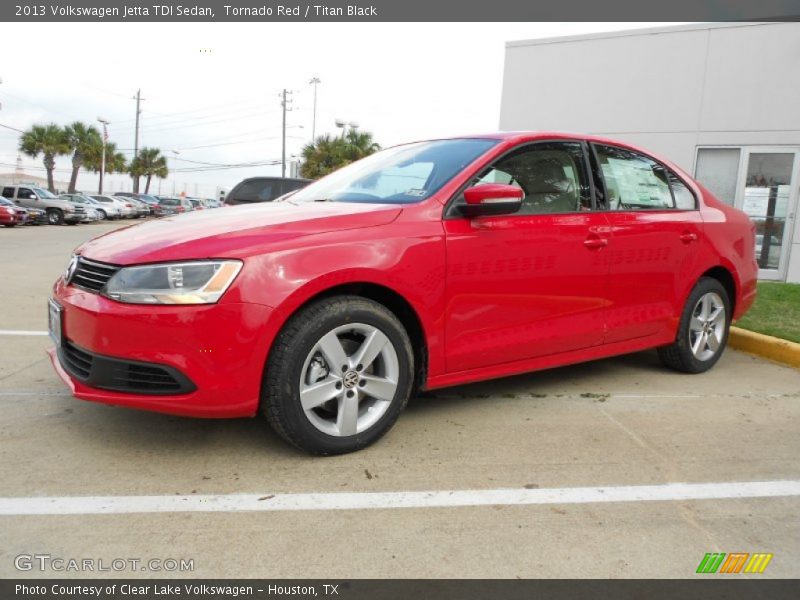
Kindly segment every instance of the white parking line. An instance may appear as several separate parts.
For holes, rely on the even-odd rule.
[[[0,335],[15,336],[45,336],[49,335],[47,331],[21,330],[0,330]]]
[[[576,504],[619,502],[673,501],[800,496],[800,480],[780,481],[705,483],[674,483],[659,485],[533,489],[508,489],[395,492],[269,494],[188,495],[178,496],[112,496],[22,497],[0,498],[0,516],[52,515],[88,515],[150,513],[345,510],[458,507],[497,505]]]

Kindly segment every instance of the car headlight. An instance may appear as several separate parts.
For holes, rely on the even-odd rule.
[[[103,294],[110,298],[121,302],[140,304],[211,304],[217,302],[229,287],[241,269],[242,265],[241,261],[225,260],[217,261],[198,261],[178,263],[167,263],[143,266],[125,267],[116,272],[106,284]]]

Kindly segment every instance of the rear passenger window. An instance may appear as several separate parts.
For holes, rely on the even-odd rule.
[[[2,196],[10,199],[14,197],[14,188],[12,187],[4,187],[2,192]]]
[[[634,152],[620,148],[595,144],[598,159],[608,196],[607,202],[610,210],[661,210],[675,208],[666,170],[663,166],[649,158]]]
[[[670,186],[672,191],[677,209],[684,210],[692,210],[696,209],[696,200],[693,193],[679,177],[670,171],[668,173]]]

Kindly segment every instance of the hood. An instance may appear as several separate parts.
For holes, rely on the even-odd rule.
[[[265,251],[265,246],[275,242],[292,238],[328,232],[377,226],[389,223],[399,216],[402,209],[395,205],[328,202],[295,204],[287,202],[236,206],[186,213],[116,230],[100,236],[78,247],[75,252],[98,261],[124,265],[164,261],[215,258],[245,258]]]

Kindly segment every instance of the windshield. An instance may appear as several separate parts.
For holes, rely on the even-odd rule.
[[[181,204],[180,200],[176,198],[161,198],[160,200],[160,204],[167,206],[177,206]]]
[[[40,188],[33,188],[33,191],[41,198],[47,198],[49,199],[56,198],[56,196],[47,190]]]
[[[391,148],[377,153],[344,167],[328,176],[296,192],[287,200],[292,203],[322,201],[405,204],[420,202],[433,194],[465,167],[497,143],[495,139],[456,139],[415,143]]]

